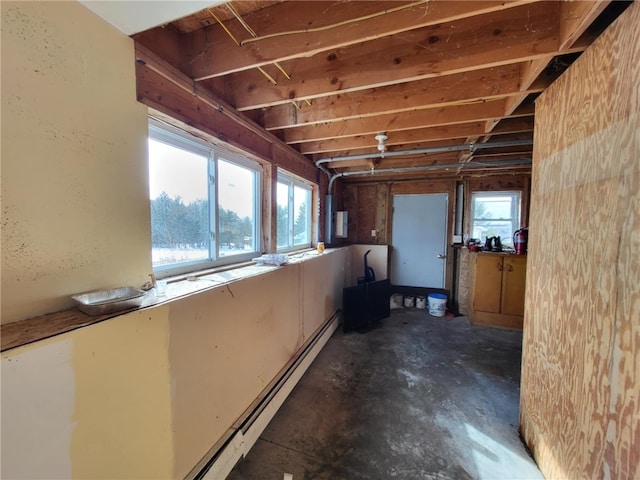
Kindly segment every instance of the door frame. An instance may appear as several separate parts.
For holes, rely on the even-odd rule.
[[[446,224],[447,236],[445,243],[445,251],[446,255],[445,264],[445,271],[444,288],[450,292],[451,300],[457,301],[457,293],[454,288],[455,282],[455,276],[454,267],[457,263],[453,257],[456,253],[456,249],[452,247],[452,240],[451,236],[454,231],[456,196],[456,179],[438,181],[428,180],[424,180],[401,182],[393,182],[387,192],[387,197],[386,228],[389,233],[387,241],[390,248],[393,243],[393,232],[391,231],[392,221],[392,195],[415,194],[448,194],[447,213],[447,220]],[[389,262],[388,269],[390,273],[390,264],[391,254],[388,257]]]
[[[445,289],[446,274],[447,239],[449,235],[447,221],[447,213],[450,200],[447,193],[428,193],[426,194],[392,194],[392,210],[391,225],[394,233],[390,247],[391,262],[390,278],[395,285],[408,286],[431,289]],[[396,232],[396,228],[401,229]]]

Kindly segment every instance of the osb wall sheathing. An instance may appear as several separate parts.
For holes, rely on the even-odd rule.
[[[348,213],[348,241],[353,243],[382,244],[387,244],[387,214],[388,184],[382,183],[378,184],[352,185],[345,185],[342,197],[342,206]],[[372,230],[376,230],[376,235],[372,237]]]
[[[640,112],[640,3],[633,3],[578,60],[537,100],[532,184],[531,225],[524,326],[520,429],[546,479],[640,479]]]
[[[471,253],[465,248],[461,248],[458,259],[458,276],[457,295],[458,309],[460,314],[468,316],[471,311],[471,302],[472,274]]]

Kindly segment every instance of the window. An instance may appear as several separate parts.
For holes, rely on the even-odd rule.
[[[484,192],[472,194],[472,238],[479,239],[483,241],[488,237],[500,236],[502,245],[509,246],[513,246],[513,235],[519,227],[520,217],[520,192]]]
[[[154,270],[173,274],[250,259],[260,251],[259,232],[259,201],[260,167],[256,162],[195,139],[178,130],[160,126],[153,122],[149,126],[149,164],[152,248],[152,261]]]
[[[279,251],[310,247],[311,243],[311,187],[307,184],[282,171],[278,173],[277,192],[277,247]]]

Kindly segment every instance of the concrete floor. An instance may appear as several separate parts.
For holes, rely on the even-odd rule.
[[[228,478],[232,480],[283,480],[285,472],[292,474],[294,480],[313,479],[432,479],[443,480],[488,479],[544,479],[522,443],[517,433],[521,344],[521,332],[509,330],[470,326],[466,318],[438,318],[429,316],[424,310],[398,309],[370,332],[343,334],[340,328],[326,345],[246,458],[240,461]]]

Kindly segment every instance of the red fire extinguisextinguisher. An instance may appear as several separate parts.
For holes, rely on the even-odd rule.
[[[520,255],[524,255],[527,253],[528,233],[528,228],[523,228],[516,231],[513,238],[514,242],[515,254]]]

